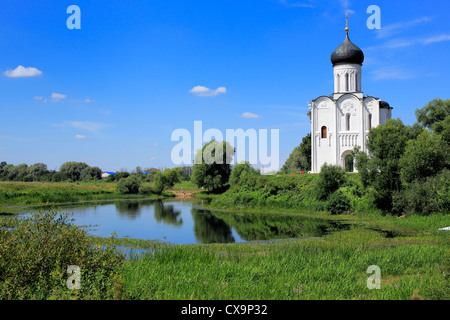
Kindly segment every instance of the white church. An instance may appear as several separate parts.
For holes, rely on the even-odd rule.
[[[368,134],[370,129],[391,119],[391,108],[388,103],[371,96],[365,96],[362,91],[361,80],[361,72],[364,56],[363,51],[350,41],[348,34],[349,29],[347,23],[345,40],[332,52],[331,61],[334,71],[334,93],[329,96],[320,96],[310,102],[311,118],[311,147],[312,151],[311,166],[311,173],[319,173],[324,163],[341,166],[348,171],[356,171],[351,156],[351,151],[358,145],[362,151],[367,152],[366,143]]]

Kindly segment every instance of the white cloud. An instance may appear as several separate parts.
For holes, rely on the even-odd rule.
[[[97,132],[103,128],[104,128],[105,125],[101,123],[97,123],[86,121],[71,121],[73,122],[69,122],[70,126],[75,127],[75,128],[91,132]]]
[[[42,100],[45,98],[41,96],[35,96],[34,99],[37,100]]]
[[[426,16],[424,17],[409,21],[403,21],[391,24],[384,26],[381,27],[381,29],[376,30],[376,34],[377,38],[385,38],[393,35],[402,31],[403,30],[413,27],[422,23],[427,22],[433,20],[429,17]]]
[[[260,116],[254,113],[248,112],[243,113],[240,117],[243,118],[260,118]]]
[[[227,91],[225,87],[220,87],[214,90],[208,88],[203,86],[196,86],[189,91],[189,92],[198,96],[216,96],[219,94],[225,94]]]
[[[450,40],[450,34],[442,34],[444,35],[430,37],[428,38],[422,39],[421,43],[424,44],[428,44],[437,42],[448,41]]]
[[[155,157],[151,157],[150,160],[154,161],[154,160],[158,159]]]
[[[450,41],[450,34],[442,34],[440,35],[432,36],[425,38],[412,39],[412,38],[408,39],[404,39],[400,38],[390,40],[379,46],[373,46],[364,49],[366,50],[374,50],[374,49],[378,50],[384,48],[393,49],[412,46],[419,45],[426,45],[446,41]]]
[[[77,134],[76,134],[75,137],[75,139],[85,139],[88,137],[83,135]]]
[[[24,67],[20,65],[16,68],[17,69],[5,71],[4,74],[8,77],[14,78],[23,77],[32,77],[42,75],[42,71],[39,70],[33,67]]]
[[[52,99],[59,100],[64,99],[68,96],[67,95],[60,93],[54,93],[56,92],[52,93]]]
[[[415,77],[408,71],[404,71],[397,68],[383,68],[373,72],[374,78],[376,80],[389,80],[387,79],[394,80],[400,80],[409,79]]]

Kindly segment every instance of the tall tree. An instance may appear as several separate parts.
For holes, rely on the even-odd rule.
[[[399,161],[405,150],[408,140],[415,137],[411,127],[405,126],[400,119],[390,119],[384,124],[370,130],[368,137],[367,147],[369,151],[369,157],[362,152],[356,155],[356,165],[365,186],[369,185],[373,187],[376,193],[376,202],[379,207],[385,210],[391,210],[392,206],[392,198],[395,192],[401,191],[402,186],[400,172],[401,169]]]
[[[282,173],[290,174],[299,173],[303,170],[303,171],[307,171],[311,170],[311,133],[309,133],[304,137],[303,137],[301,142],[299,146],[295,147],[289,156],[285,163],[281,169]]]
[[[444,100],[437,98],[428,103],[427,105],[420,109],[417,109],[415,112],[417,118],[417,122],[421,125],[441,135],[444,140],[448,144],[450,144],[450,99]]]
[[[191,179],[199,187],[203,187],[210,191],[217,191],[223,188],[228,182],[231,172],[231,162],[235,152],[235,149],[228,143],[224,141],[222,142],[217,142],[216,140],[212,140],[196,153],[195,157],[196,161],[195,162]]]

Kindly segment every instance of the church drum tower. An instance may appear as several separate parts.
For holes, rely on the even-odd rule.
[[[389,104],[377,98],[363,95],[361,84],[361,72],[364,55],[361,49],[351,42],[348,35],[349,28],[347,22],[345,40],[331,53],[331,61],[334,71],[334,93],[329,96],[321,96],[310,102],[311,118],[311,147],[312,151],[311,166],[311,172],[318,173],[324,163],[341,166],[349,171],[356,171],[351,158],[351,151],[358,145],[362,151],[367,152],[366,147],[367,136],[371,128],[384,123],[391,118],[391,108]]]

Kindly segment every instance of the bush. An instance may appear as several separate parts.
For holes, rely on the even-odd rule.
[[[134,175],[128,176],[130,177],[120,179],[117,185],[117,189],[120,193],[125,194],[138,194],[141,183],[140,179],[136,176]]]
[[[351,204],[350,200],[346,194],[340,190],[337,190],[337,191],[330,195],[326,205],[326,210],[332,214],[341,214],[347,212],[351,210]]]
[[[394,209],[397,214],[405,213],[409,214],[414,213],[422,215],[430,215],[431,213],[446,212],[450,211],[450,170],[445,170],[435,176],[429,177],[424,181],[417,180],[412,183],[403,191],[395,194],[394,199]]]
[[[344,170],[340,166],[324,164],[321,168],[318,180],[316,185],[315,194],[318,200],[327,200],[330,195],[337,190],[346,182],[346,178]]]
[[[117,274],[125,258],[111,243],[101,246],[93,246],[87,236],[86,231],[72,224],[67,214],[60,214],[56,212],[38,212],[21,221],[0,220],[0,299],[65,299],[69,298],[94,299],[103,299],[118,298],[118,291],[114,292],[121,279]],[[66,283],[68,278],[67,269],[71,264],[79,267],[81,271],[81,290],[68,290]]]
[[[139,194],[153,194],[154,192],[153,188],[149,185],[146,185],[142,184],[139,188]]]

